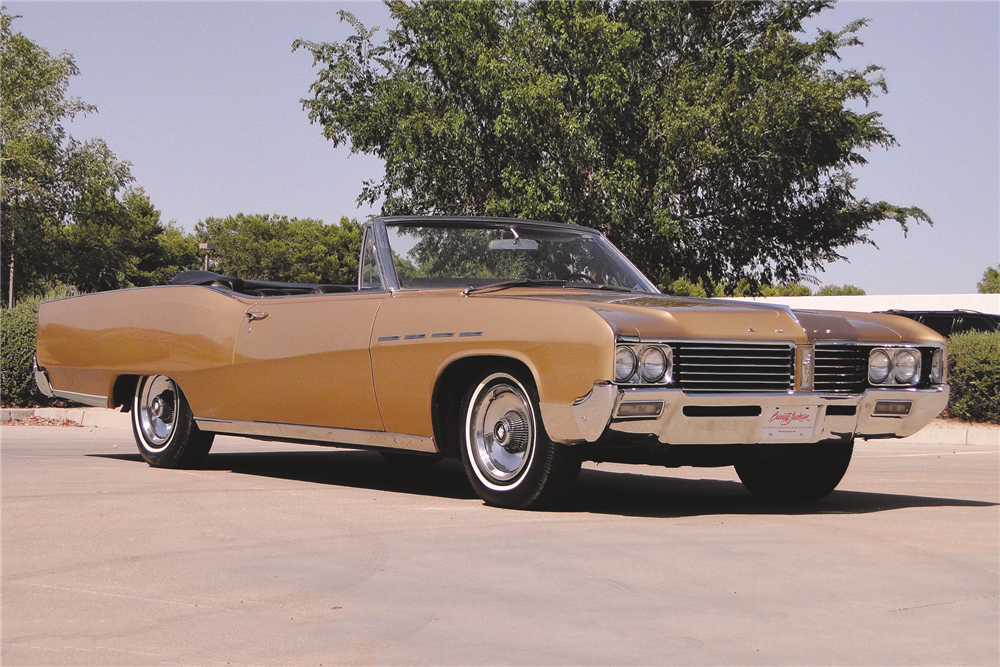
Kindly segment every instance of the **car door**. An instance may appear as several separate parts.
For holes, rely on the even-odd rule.
[[[316,426],[373,431],[383,431],[374,392],[369,351],[370,337],[375,316],[386,294],[364,292],[265,297],[247,310],[244,323],[238,335],[233,358],[241,401],[235,420]]]

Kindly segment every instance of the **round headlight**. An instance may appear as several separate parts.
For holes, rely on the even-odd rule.
[[[615,356],[615,380],[618,382],[626,382],[632,377],[636,369],[636,359],[635,355],[630,348],[622,346],[617,348]]]
[[[869,361],[869,379],[872,384],[883,384],[889,376],[891,363],[890,357],[886,351],[878,348],[871,353]]]
[[[893,358],[893,377],[896,382],[900,384],[915,384],[919,378],[920,368],[920,359],[919,354],[916,350],[904,349],[896,352]]]
[[[655,347],[649,347],[642,351],[639,361],[639,373],[643,380],[652,383],[658,382],[663,379],[667,371],[667,358],[662,349]]]

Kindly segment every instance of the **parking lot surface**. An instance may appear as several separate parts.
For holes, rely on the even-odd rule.
[[[1000,445],[880,442],[858,443],[853,464],[837,492],[813,507],[795,510],[766,505],[747,494],[731,469],[671,469],[586,463],[575,496],[557,512],[519,512],[490,508],[474,496],[459,465],[449,460],[429,469],[390,468],[377,454],[219,437],[203,471],[150,469],[138,456],[129,430],[116,428],[3,427],[2,433],[2,665],[909,665],[996,665],[1000,660]]]

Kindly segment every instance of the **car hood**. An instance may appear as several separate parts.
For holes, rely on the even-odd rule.
[[[719,299],[708,299],[647,294],[628,294],[590,290],[547,290],[540,292],[524,288],[490,296],[494,298],[529,299],[576,303],[594,310],[610,325],[617,336],[638,337],[642,339],[678,338],[693,339],[744,340],[749,339],[791,341],[802,343],[820,340],[859,341],[890,343],[903,341],[940,343],[944,340],[931,330],[907,318],[879,314],[797,310],[781,305]]]

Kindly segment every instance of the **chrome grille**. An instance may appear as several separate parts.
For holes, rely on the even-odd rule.
[[[676,385],[687,391],[726,392],[788,391],[794,387],[794,348],[788,345],[777,344],[703,343],[671,343],[674,354],[674,374]]]
[[[821,392],[850,393],[861,393],[866,385],[869,348],[858,345],[815,345],[815,367],[814,390]]]

